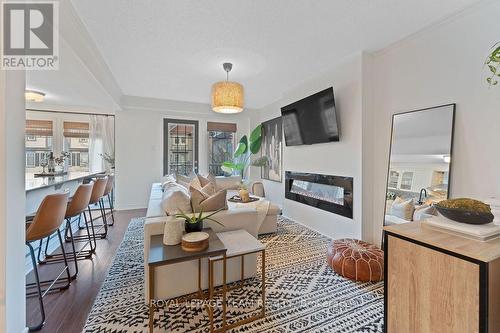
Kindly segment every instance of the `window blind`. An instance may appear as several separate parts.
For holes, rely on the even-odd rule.
[[[53,136],[53,126],[52,121],[46,120],[26,120],[26,125],[25,129],[26,131],[26,135],[41,136]]]
[[[64,122],[63,125],[64,131],[63,133],[64,137],[77,138],[89,138],[89,123],[81,122]]]
[[[207,122],[207,130],[210,131],[230,132],[237,132],[237,125],[234,123],[230,123],[212,122]]]

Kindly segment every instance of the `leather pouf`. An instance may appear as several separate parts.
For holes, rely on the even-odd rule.
[[[366,282],[370,281],[374,282],[383,280],[384,258],[384,252],[377,247],[364,241],[353,239],[334,240],[328,247],[327,254],[327,262],[334,271],[342,276],[353,280]]]

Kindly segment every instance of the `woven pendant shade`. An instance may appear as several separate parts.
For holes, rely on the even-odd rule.
[[[224,113],[228,114],[233,113],[238,113],[243,111],[244,99],[244,93],[243,86],[236,82],[228,81],[216,82],[218,83],[213,84],[211,98],[213,111],[220,113]]]

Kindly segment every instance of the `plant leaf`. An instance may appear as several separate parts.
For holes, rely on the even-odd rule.
[[[235,168],[233,169],[240,171],[244,169],[245,167],[245,163],[237,163],[236,165],[235,163]]]
[[[494,66],[490,65],[488,65],[488,66],[490,70],[493,74],[496,74],[496,68]]]
[[[231,170],[236,168],[236,167],[235,163],[234,163],[230,161],[226,161],[222,163],[222,167],[223,167],[227,168]]]
[[[205,219],[216,223],[223,227],[225,227],[223,224],[218,221],[214,220],[216,219],[209,218],[205,218]]]
[[[240,155],[236,155],[236,151],[234,156],[237,157],[248,152],[248,139],[246,135],[244,135],[239,141],[239,142],[238,146],[236,150],[237,152],[240,148],[239,147],[242,143],[244,148],[241,149],[243,149]]]
[[[240,140],[239,144],[238,144],[234,153],[234,157],[236,158],[247,152],[247,143],[243,142]],[[246,142],[246,136],[244,136],[245,140]]]
[[[250,149],[251,153],[253,154],[257,154],[259,151],[261,147],[262,139],[260,136],[256,141],[251,142]]]
[[[258,140],[261,140],[262,134],[262,124],[260,124],[251,132],[250,137],[250,145],[251,147],[252,143]]]

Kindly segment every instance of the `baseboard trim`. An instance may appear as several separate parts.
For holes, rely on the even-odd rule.
[[[124,206],[116,206],[113,208],[117,211],[135,210],[140,209],[147,209],[147,206],[139,205],[126,205]]]

